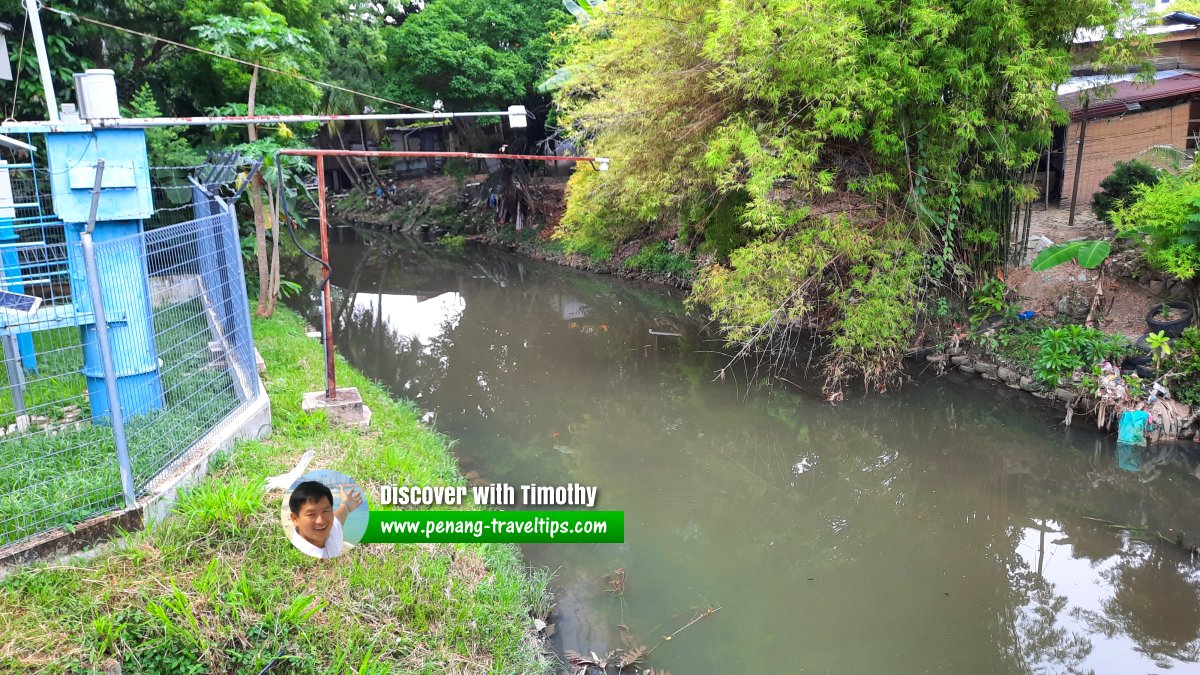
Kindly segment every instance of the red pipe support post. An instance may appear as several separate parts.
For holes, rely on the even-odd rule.
[[[316,162],[321,258],[324,263],[323,318],[323,336],[326,364],[326,400],[335,400],[337,395],[335,371],[331,293],[331,268],[329,264],[329,250],[324,157],[435,158],[489,159],[544,161],[594,162],[596,157],[575,157],[489,153],[418,151],[386,151],[315,149],[285,149],[278,151],[280,155],[315,157]]]

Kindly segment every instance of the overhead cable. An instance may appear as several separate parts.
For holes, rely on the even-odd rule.
[[[132,29],[109,23],[64,10],[42,5],[46,10],[82,21],[118,31],[161,42],[184,49],[189,50],[274,73],[299,80],[322,87],[341,91],[391,105],[419,112],[431,112],[421,108],[383,98],[337,85],[306,77],[302,75],[251,62],[234,57],[220,54],[216,52]]]

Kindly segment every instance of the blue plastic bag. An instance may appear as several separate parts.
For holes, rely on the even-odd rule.
[[[1118,442],[1133,445],[1143,446],[1147,445],[1146,432],[1149,426],[1149,413],[1145,411],[1125,411],[1121,416],[1119,423]]]

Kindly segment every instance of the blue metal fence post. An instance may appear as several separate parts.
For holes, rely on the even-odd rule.
[[[215,205],[220,213],[224,215],[220,224],[223,234],[226,269],[228,274],[227,291],[229,301],[232,305],[231,316],[236,317],[235,326],[235,341],[240,351],[239,355],[248,379],[248,394],[251,398],[261,392],[261,384],[256,366],[255,351],[250,321],[250,310],[247,290],[241,258],[240,241],[234,204],[217,201]],[[282,236],[281,228],[287,226],[276,222],[275,236]]]

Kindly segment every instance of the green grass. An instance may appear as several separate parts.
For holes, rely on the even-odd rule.
[[[85,389],[77,327],[35,334],[35,346],[41,350],[38,375],[31,374],[26,399],[29,413],[60,420],[64,404],[81,407],[80,424],[61,428],[34,427],[24,434],[0,438],[0,547],[51,528],[75,524],[93,515],[123,505],[112,427],[92,424]],[[160,372],[166,405],[163,409],[127,419],[126,431],[136,487],[144,486],[168,464],[239,405],[229,374],[224,370],[207,368],[208,328],[198,301],[194,300],[155,310],[154,319],[159,355],[165,365]],[[11,419],[11,399],[5,402]]]
[[[82,374],[83,358],[79,329],[71,327],[33,333],[32,338],[38,366],[37,371],[26,373],[25,407],[30,415],[42,415],[55,419],[60,418],[63,405],[78,404],[86,415],[90,413],[86,399],[83,395],[86,385]],[[12,399],[6,368],[0,368],[0,426],[7,427],[15,422],[15,409]]]
[[[354,188],[337,202],[337,207],[339,211],[350,213],[355,213],[367,210],[367,195],[362,189]]]
[[[604,241],[589,240],[582,242],[568,242],[564,248],[567,253],[579,254],[587,257],[594,263],[602,263],[608,260],[612,257],[615,247],[613,243]]]
[[[258,491],[265,477],[287,471],[307,448],[318,451],[311,468],[332,468],[354,476],[370,498],[381,483],[463,484],[445,439],[421,425],[416,407],[392,400],[382,388],[338,361],[339,385],[357,386],[374,414],[371,430],[338,429],[298,409],[302,393],[322,387],[322,357],[318,343],[305,337],[302,319],[282,307],[273,319],[255,321],[256,340],[269,369],[264,379],[272,401],[274,432],[270,440],[240,444],[232,453],[215,458],[211,475],[181,497],[174,516],[148,530],[128,536],[124,545],[90,560],[27,568],[0,582],[0,672],[86,672],[120,663],[125,673],[257,672],[282,651],[283,657],[272,673],[445,673],[449,672],[542,673],[552,670],[532,635],[531,607],[543,614],[547,610],[546,575],[526,570],[514,545],[361,546],[335,560],[316,561],[295,550],[281,534],[278,497]]]

